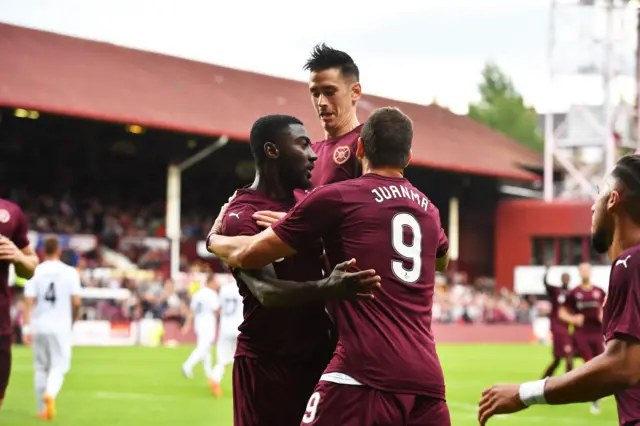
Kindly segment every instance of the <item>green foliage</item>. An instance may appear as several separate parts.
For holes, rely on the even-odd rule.
[[[510,78],[496,65],[488,62],[482,72],[482,81],[478,87],[482,98],[479,103],[469,105],[469,117],[490,127],[504,134],[526,146],[539,152],[543,151],[543,137],[540,130],[535,109],[526,106],[522,97],[516,90]]]

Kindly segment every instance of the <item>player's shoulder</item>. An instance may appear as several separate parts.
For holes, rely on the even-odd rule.
[[[18,211],[22,212],[22,210],[20,206],[13,202],[7,199],[1,198],[0,199],[0,208],[1,208],[13,211]]]
[[[6,222],[10,221],[12,217],[19,217],[24,216],[23,211],[20,206],[13,202],[4,198],[0,198],[0,221]]]

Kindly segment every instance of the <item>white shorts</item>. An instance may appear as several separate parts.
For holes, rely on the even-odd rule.
[[[41,370],[50,371],[55,369],[60,371],[64,374],[70,369],[72,348],[72,338],[71,334],[65,333],[46,334],[34,333],[32,346],[34,355],[34,365],[36,370]]]
[[[215,338],[215,330],[210,328],[205,328],[201,329],[196,329],[195,331],[197,339],[197,346],[212,346],[214,342]]]
[[[217,363],[223,365],[227,365],[233,362],[237,344],[237,337],[238,335],[237,332],[233,334],[221,334],[218,342],[216,351]]]

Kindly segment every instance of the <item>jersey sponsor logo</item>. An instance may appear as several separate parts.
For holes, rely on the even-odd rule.
[[[0,209],[0,223],[8,223],[11,218],[11,216],[8,210],[4,209]]]
[[[616,262],[615,266],[617,266],[621,264],[626,268],[624,269],[628,268],[627,262],[631,256],[632,255],[626,255],[628,256],[624,259],[618,259]]]
[[[349,159],[351,155],[351,151],[349,147],[347,146],[340,146],[335,149],[335,150],[333,154],[333,159],[335,163],[339,165],[343,164]]]
[[[561,294],[558,298],[558,303],[560,304],[564,304],[566,300],[566,296],[563,294]]]

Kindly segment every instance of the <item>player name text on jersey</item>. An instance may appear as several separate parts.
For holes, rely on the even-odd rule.
[[[401,185],[389,185],[387,186],[382,186],[371,190],[375,197],[376,202],[380,203],[386,200],[393,199],[401,197],[413,200],[426,211],[429,203],[428,199],[420,194]]]

